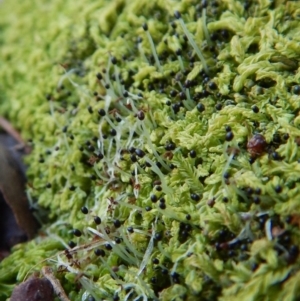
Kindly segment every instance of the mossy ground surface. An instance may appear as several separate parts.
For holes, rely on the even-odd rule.
[[[300,299],[300,270],[298,254],[300,238],[300,127],[299,109],[300,105],[300,3],[296,1],[236,1],[230,0],[208,1],[208,7],[202,7],[205,1],[89,0],[18,1],[12,0],[0,2],[0,113],[13,123],[34,148],[28,159],[28,195],[43,225],[36,240],[14,247],[12,254],[0,263],[0,300],[9,298],[14,285],[46,264],[52,266],[71,300],[118,300],[186,300],[280,300],[291,301]],[[247,142],[259,133],[266,139],[263,145],[252,148]],[[77,245],[67,254],[63,251],[71,240]],[[198,51],[192,47],[193,41],[203,54],[208,71]],[[73,235],[73,228],[82,232],[80,238]],[[174,11],[181,12],[181,19],[174,18]],[[101,217],[101,224],[95,224],[95,216]],[[151,38],[158,58],[152,52]]]

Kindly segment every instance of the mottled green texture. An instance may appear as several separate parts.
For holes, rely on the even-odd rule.
[[[300,299],[300,269],[298,256],[300,216],[300,163],[300,120],[298,114],[300,106],[300,77],[300,4],[296,1],[254,1],[246,10],[244,1],[210,1],[204,13],[198,1],[149,1],[145,0],[117,1],[51,1],[19,2],[12,0],[0,4],[0,86],[1,96],[0,113],[6,116],[19,128],[26,139],[32,139],[33,151],[28,158],[28,195],[38,203],[39,211],[47,209],[48,221],[43,216],[44,227],[36,240],[17,247],[0,265],[0,299],[8,297],[14,284],[46,264],[54,268],[71,300],[88,300],[89,293],[97,300],[112,300],[117,291],[121,300],[222,300],[278,300],[290,301]],[[181,21],[174,18],[174,10],[179,10],[190,37],[202,51],[209,70],[209,80],[203,72],[203,66],[196,53],[189,62],[194,49],[184,38]],[[263,134],[268,147],[251,164],[246,142],[256,133]],[[160,60],[161,68],[152,56],[149,38],[141,26],[146,22]],[[71,239],[79,243],[69,260],[61,250]],[[130,147],[142,149],[146,155],[133,164]],[[71,231],[74,227],[84,232],[80,238],[73,238]],[[234,137],[226,141],[225,126],[230,126]],[[98,257],[93,253],[96,248],[105,249],[105,257]],[[102,225],[96,226],[92,220],[95,215],[102,217]],[[205,41],[206,32],[218,34],[212,41]],[[90,210],[86,217],[80,210],[83,205]],[[146,118],[137,119],[141,109]],[[166,208],[157,200],[164,197]],[[107,243],[114,247],[112,251],[106,250]],[[11,269],[12,262],[22,270]],[[105,117],[96,112],[104,108]],[[99,71],[104,79],[95,77]],[[176,145],[168,150],[170,142]],[[127,227],[134,227],[131,234]],[[177,25],[174,31],[171,21]],[[160,263],[152,263],[156,257]],[[176,52],[181,47],[181,56]]]

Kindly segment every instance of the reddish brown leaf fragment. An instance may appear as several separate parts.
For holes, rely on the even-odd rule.
[[[11,296],[10,301],[54,301],[54,297],[52,285],[48,279],[44,278],[31,277],[26,281],[15,287]]]

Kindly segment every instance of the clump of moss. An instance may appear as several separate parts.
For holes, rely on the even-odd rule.
[[[14,1],[4,2],[0,15],[0,36],[2,65],[0,69],[2,100],[0,111],[16,124],[34,148],[28,159],[28,195],[37,202],[37,210],[46,209],[49,215],[37,240],[17,247],[0,267],[2,291],[3,298],[8,297],[15,281],[22,281],[26,274],[40,269],[46,263],[54,268],[71,300],[294,300],[298,299],[299,193],[299,93],[299,3],[290,1],[177,1],[81,1],[75,4],[71,1],[56,0],[49,3],[44,1],[14,5]],[[24,266],[21,274],[9,269],[12,261]],[[38,257],[31,252],[37,244],[41,252]]]

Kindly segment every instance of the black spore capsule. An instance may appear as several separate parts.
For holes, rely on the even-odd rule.
[[[100,225],[101,223],[101,218],[99,216],[95,216],[94,218],[94,222],[96,225]]]
[[[197,109],[199,112],[203,112],[205,110],[205,106],[201,103],[198,103],[197,105]]]
[[[74,236],[79,237],[83,234],[82,233],[79,229],[73,229],[73,231],[72,231]]]
[[[82,208],[81,206],[81,211],[83,214],[87,214],[88,212],[88,208],[84,206]]]
[[[142,26],[142,28],[145,30],[143,31],[148,31],[148,26],[145,22]]]
[[[145,116],[144,112],[141,110],[139,112],[138,110],[137,116],[139,120],[144,120]]]
[[[105,251],[101,249],[98,249],[98,248],[94,250],[94,252],[96,256],[101,256],[101,257],[105,256]]]
[[[191,150],[189,154],[191,158],[196,158],[197,154],[195,150]]]
[[[72,241],[68,241],[70,242],[68,244],[70,248],[74,248],[76,245],[76,243]]]
[[[181,15],[179,11],[175,11],[174,14],[174,16],[176,19],[180,19],[181,17]]]
[[[116,219],[117,220],[113,220],[115,221],[113,222],[115,227],[118,228],[122,225],[121,224],[120,220]]]
[[[226,133],[225,140],[227,141],[231,141],[234,137],[234,136],[233,132],[230,131]]]
[[[135,152],[137,156],[141,158],[145,156],[145,152],[144,151],[140,149],[136,149]]]

